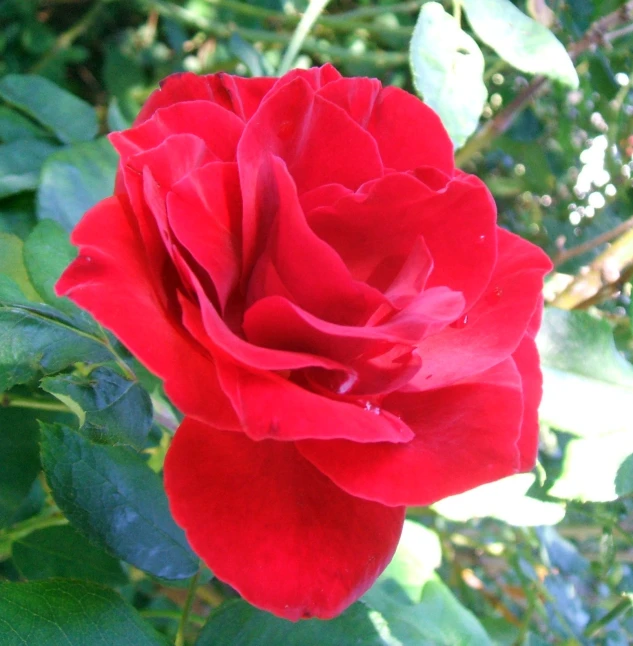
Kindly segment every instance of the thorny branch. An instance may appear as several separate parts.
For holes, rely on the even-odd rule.
[[[483,126],[477,134],[468,141],[464,147],[457,152],[455,160],[457,166],[462,166],[481,150],[486,147],[498,136],[506,131],[520,112],[548,83],[548,79],[540,75],[533,78],[531,82],[522,90],[508,106],[499,112]],[[603,17],[591,25],[583,37],[578,41],[569,45],[567,49],[572,59],[584,52],[610,43],[617,38],[630,32],[631,25],[618,29],[614,28],[633,20],[633,0],[629,0],[617,10]]]

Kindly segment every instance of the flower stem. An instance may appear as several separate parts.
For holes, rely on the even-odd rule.
[[[281,62],[277,71],[278,75],[281,76],[290,70],[302,46],[312,27],[329,2],[329,0],[311,0],[305,12],[296,28],[289,44],[284,54]]]
[[[277,44],[290,43],[292,37],[288,33],[226,25],[214,20],[210,20],[184,7],[179,6],[167,0],[136,0],[137,5],[147,10],[154,9],[161,15],[168,17],[185,26],[199,30],[216,38],[225,40],[230,38],[232,34],[236,33],[247,41]],[[355,52],[345,47],[331,44],[326,41],[307,36],[303,42],[302,50],[320,61],[349,61],[368,62],[379,68],[390,68],[408,64],[408,52],[376,50],[361,52]]]
[[[185,646],[185,632],[198,585],[200,574],[200,569],[194,576],[193,576],[189,586],[187,595],[180,618],[177,634],[175,640],[175,646]]]
[[[28,72],[34,74],[42,70],[60,51],[67,49],[72,45],[74,41],[86,32],[96,20],[107,0],[98,0],[91,8],[87,10],[80,20],[67,30],[59,35],[51,49],[47,51],[44,55]]]
[[[44,529],[50,527],[64,525],[68,524],[68,520],[58,512],[52,513],[45,513],[15,524],[0,531],[0,561],[9,556],[12,543],[28,535],[37,530]]]
[[[0,407],[14,407],[53,411],[56,412],[70,412],[67,406],[60,402],[54,401],[42,400],[35,398],[21,397],[5,393],[0,395]]]
[[[612,621],[622,614],[628,611],[633,605],[633,595],[629,594],[625,594],[621,600],[613,608],[600,618],[588,625],[584,632],[584,637],[592,637]]]
[[[176,621],[180,621],[181,617],[181,613],[179,611],[161,610],[141,610],[140,613],[144,618],[151,619],[167,619]],[[190,613],[188,616],[188,621],[199,626],[203,626],[207,620],[203,617],[196,614]]]

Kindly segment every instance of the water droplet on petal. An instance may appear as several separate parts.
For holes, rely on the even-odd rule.
[[[370,402],[368,400],[365,404],[364,409],[369,412],[375,415],[380,415],[381,411],[380,407],[374,405]]]
[[[450,327],[457,329],[462,329],[467,325],[468,321],[468,314],[466,314],[461,317],[452,323],[451,322]]]
[[[477,242],[479,244],[483,243],[485,241],[486,237],[486,236],[482,234],[483,235],[479,235]]]
[[[345,380],[341,382],[336,391],[338,395],[343,395],[349,392],[357,382],[357,377],[353,374],[349,374],[345,379]]]

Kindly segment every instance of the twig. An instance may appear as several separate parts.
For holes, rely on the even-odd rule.
[[[174,610],[142,610],[138,613],[143,617],[149,619],[157,619],[162,620],[166,619],[176,621],[180,621],[181,617],[181,613]],[[190,613],[188,617],[188,621],[201,627],[206,623],[206,619],[198,614]]]
[[[533,78],[531,82],[521,91],[509,105],[498,113],[483,126],[478,133],[467,142],[465,146],[456,153],[455,160],[457,166],[462,166],[481,150],[489,145],[491,141],[507,130],[517,116],[527,105],[548,83],[547,77],[540,75]],[[591,25],[581,40],[569,45],[567,50],[572,60],[584,52],[616,38],[616,32],[612,30],[619,25],[629,21],[633,12],[633,0],[629,1],[617,10],[603,17]]]
[[[183,608],[175,640],[175,646],[184,646],[185,642],[185,632],[198,585],[200,574],[200,568],[193,577],[189,586],[187,596]]]
[[[605,627],[612,621],[622,614],[628,611],[633,605],[633,595],[629,594],[625,594],[621,600],[613,608],[600,618],[588,625],[583,634],[586,637],[592,637]]]
[[[566,250],[562,250],[554,257],[553,262],[554,266],[557,267],[572,259],[582,255],[618,237],[633,227],[633,216],[610,230],[599,235],[591,240]]]
[[[194,28],[221,39],[229,39],[234,32],[249,42],[265,42],[279,44],[286,44],[290,42],[291,36],[287,33],[225,25],[216,21],[210,20],[190,10],[165,0],[136,0],[139,5],[147,9],[153,8],[160,14],[170,18],[184,25]],[[389,52],[380,50],[364,52],[354,52],[342,46],[335,46],[323,41],[308,36],[304,42],[302,49],[307,53],[324,60],[353,61],[362,61],[369,62],[378,67],[393,67],[408,64],[408,54],[404,52]]]
[[[30,68],[29,72],[35,74],[42,70],[60,51],[67,49],[72,45],[74,41],[86,32],[94,22],[108,0],[98,0],[82,17],[80,20],[66,31],[59,35],[51,49],[47,51],[41,59]]]
[[[328,22],[332,22],[342,20],[372,18],[376,16],[387,12],[392,13],[413,13],[417,12],[426,0],[411,0],[413,1],[396,3],[391,5],[386,5],[363,7],[335,14],[328,16]]]
[[[624,233],[607,249],[596,258],[586,270],[580,272],[574,279],[554,300],[551,304],[562,309],[586,308],[609,297],[633,274],[633,229],[631,228]]]
[[[226,9],[238,14],[255,18],[268,23],[272,26],[280,26],[294,28],[301,19],[301,13],[287,13],[255,5],[237,0],[206,0],[209,4]],[[315,26],[338,32],[351,32],[361,29],[369,34],[380,36],[386,34],[395,34],[410,37],[414,27],[390,27],[378,26],[360,21],[362,17],[356,19],[350,18],[344,12],[339,14],[327,15],[321,14],[316,21]],[[389,6],[379,7],[383,13],[389,10]]]
[[[277,71],[278,75],[281,76],[290,70],[306,39],[312,27],[329,2],[329,0],[310,0],[307,8],[296,28],[281,61]]]
[[[5,393],[0,395],[0,407],[13,407],[52,411],[55,412],[70,412],[69,408],[64,404],[57,401],[52,401],[42,400],[35,398],[21,397]]]

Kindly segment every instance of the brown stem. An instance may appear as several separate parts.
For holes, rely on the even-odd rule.
[[[585,309],[610,297],[633,275],[633,228],[630,228],[594,260],[589,267],[579,273],[567,287],[555,298],[551,304],[562,309]]]
[[[561,250],[553,260],[554,266],[557,267],[571,259],[582,255],[618,237],[633,227],[633,216],[610,230],[586,242],[566,250]]]
[[[492,140],[507,130],[517,116],[548,82],[547,78],[539,75],[533,78],[531,82],[521,91],[509,105],[498,113],[484,125],[476,135],[469,140],[465,146],[456,153],[455,162],[457,166],[461,166],[471,159],[475,154],[490,144]],[[627,33],[624,29],[614,30],[617,26],[630,21],[633,15],[633,0],[629,0],[622,7],[600,19],[591,25],[583,37],[578,41],[569,45],[567,50],[572,60],[584,52],[614,40],[618,37]]]

